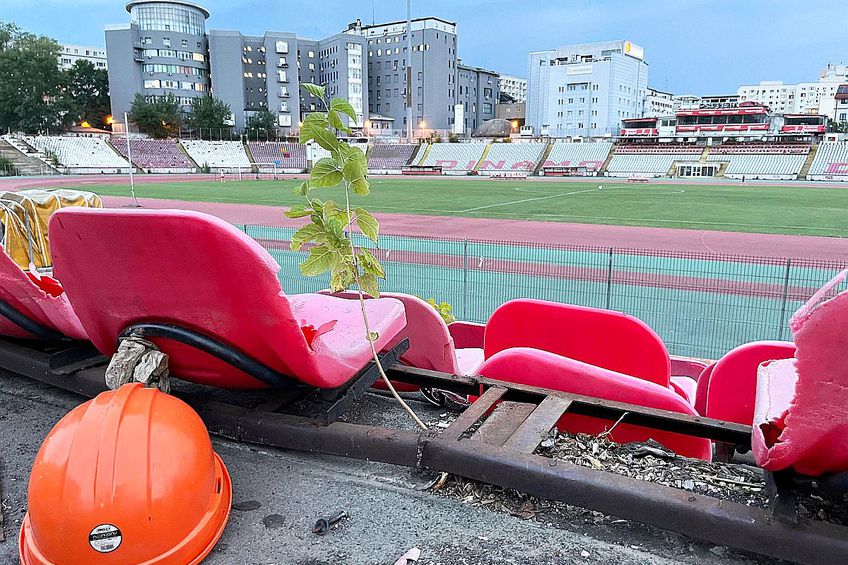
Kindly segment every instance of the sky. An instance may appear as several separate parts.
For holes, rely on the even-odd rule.
[[[527,53],[575,43],[626,39],[644,47],[651,87],[679,94],[705,95],[735,93],[740,84],[755,84],[762,80],[782,80],[787,83],[817,80],[819,70],[829,63],[848,63],[848,5],[839,0],[413,0],[413,17],[434,16],[458,23],[460,56],[466,64],[488,68],[504,73],[527,76]],[[366,24],[406,19],[406,3],[402,0],[196,0],[212,12],[207,29],[236,29],[246,34],[261,35],[265,30],[295,32],[306,37],[319,38],[337,33],[358,17]],[[70,43],[104,45],[104,25],[129,22],[124,0],[0,0],[0,20],[14,22],[24,29]]]

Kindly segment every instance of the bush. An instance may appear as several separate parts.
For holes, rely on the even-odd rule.
[[[20,173],[17,168],[13,162],[8,158],[6,156],[0,155],[0,174],[7,176],[16,176]]]

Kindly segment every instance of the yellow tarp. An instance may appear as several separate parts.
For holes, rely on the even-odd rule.
[[[49,190],[38,190],[11,192],[0,192],[0,221],[3,231],[2,244],[5,251],[21,268],[27,269],[31,262],[38,268],[48,268],[53,266],[49,248],[48,229],[49,218],[56,210],[66,207],[80,207],[103,208],[102,201],[98,195],[90,192],[65,189]]]

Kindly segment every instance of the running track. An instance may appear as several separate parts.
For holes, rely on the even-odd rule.
[[[382,233],[395,235],[519,242],[528,243],[550,243],[668,251],[841,261],[848,261],[848,239],[829,237],[799,236],[659,228],[477,218],[467,218],[379,213]],[[300,225],[302,221],[288,219],[282,213],[284,207],[258,205],[145,199],[139,199],[142,206],[149,208],[177,208],[201,211],[215,215],[231,223],[291,227]],[[55,187],[75,184],[82,188],[96,189],[96,185],[127,182],[127,176],[63,177],[20,178],[0,179],[0,190]],[[137,183],[204,181],[215,179],[215,175],[140,175],[135,178]],[[131,203],[129,198],[106,196],[103,202],[109,207],[120,207]],[[848,188],[844,185],[814,183],[818,187]],[[585,179],[586,182],[598,183],[598,179]],[[545,179],[535,179],[530,182],[544,182]]]

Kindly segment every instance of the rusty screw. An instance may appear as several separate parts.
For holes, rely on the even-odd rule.
[[[342,510],[327,518],[322,518],[317,521],[313,527],[312,532],[319,535],[324,535],[332,528],[330,527],[349,515],[343,510]]]

